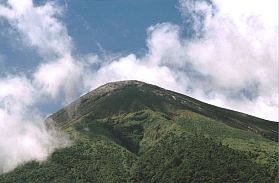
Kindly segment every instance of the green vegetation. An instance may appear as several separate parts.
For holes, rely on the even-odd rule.
[[[261,182],[276,182],[278,167],[277,163],[278,145],[274,140],[277,124],[250,116],[210,106],[184,96],[149,85],[136,83],[128,86],[119,87],[107,93],[101,89],[84,96],[76,102],[56,113],[52,117],[60,128],[70,134],[73,140],[73,145],[56,151],[44,162],[29,162],[8,173],[0,175],[0,182],[6,183],[27,182],[101,182],[127,182],[132,183],[143,182],[173,183],[182,182]]]

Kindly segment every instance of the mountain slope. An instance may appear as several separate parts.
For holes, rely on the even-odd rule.
[[[70,134],[73,140],[73,146],[56,151],[47,161],[42,163],[32,162],[25,164],[11,172],[0,176],[0,182],[250,182],[275,182],[277,173],[277,132],[278,123],[264,120],[245,114],[212,106],[178,93],[166,90],[156,86],[137,81],[123,81],[104,85],[91,92],[49,117],[47,123],[54,122],[56,126]]]
[[[168,114],[169,112],[170,114],[178,110],[188,110],[223,122],[233,127],[252,131],[273,140],[277,141],[278,133],[277,123],[261,119],[245,114],[213,106],[199,101],[187,96],[174,92],[166,90],[156,86],[137,81],[121,81],[123,82],[118,82],[106,84],[87,94],[60,111],[51,116],[60,126],[71,121],[74,121],[81,117],[90,115],[93,118],[102,118],[120,113],[135,112],[144,109],[148,109]]]

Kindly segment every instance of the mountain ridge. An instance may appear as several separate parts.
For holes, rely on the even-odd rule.
[[[278,141],[278,122],[262,119],[251,115],[236,111],[220,107],[206,103],[180,93],[165,89],[158,86],[135,80],[126,80],[124,81],[110,82],[101,86],[82,96],[77,100],[71,103],[57,112],[47,118],[53,118],[57,122],[57,114],[66,112],[68,117],[73,118],[72,116],[81,117],[74,112],[78,110],[79,103],[89,100],[93,102],[111,93],[122,89],[131,86],[139,88],[144,86],[149,87],[158,93],[155,95],[167,98],[172,102],[180,101],[181,106],[177,107],[179,108],[191,110],[197,113],[204,115],[210,116],[211,118],[218,119],[226,120],[227,124],[242,129],[250,130],[260,134],[275,141]],[[242,122],[249,118],[249,121],[244,123]],[[270,131],[266,134],[267,126]],[[259,123],[259,125],[255,125],[255,123]],[[202,109],[207,108],[206,111]],[[121,101],[118,102],[121,103]]]
[[[62,131],[68,134],[72,142],[71,146],[58,149],[44,162],[28,162],[10,172],[0,175],[0,182],[6,183],[51,182],[74,182],[115,183],[121,182],[134,183],[168,183],[201,182],[219,183],[230,182],[240,183],[253,182],[262,182],[266,183],[277,182],[278,178],[278,152],[277,131],[278,123],[266,121],[259,118],[210,105],[187,96],[152,85],[137,81],[124,81],[104,85],[90,92],[52,115],[46,120],[47,124],[53,124]]]

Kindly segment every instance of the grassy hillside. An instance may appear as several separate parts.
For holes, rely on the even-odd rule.
[[[73,140],[73,146],[58,150],[46,161],[41,163],[35,162],[30,162],[19,167],[13,171],[0,176],[0,182],[111,182],[240,182],[276,182],[278,167],[277,163],[278,145],[276,141],[277,129],[277,123],[264,120],[247,115],[209,105],[183,95],[139,82],[130,82],[113,83],[102,87],[82,97],[70,105],[51,116],[58,127],[70,134]]]

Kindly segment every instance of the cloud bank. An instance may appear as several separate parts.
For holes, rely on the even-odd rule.
[[[56,148],[65,146],[68,141],[62,134],[52,128],[48,128],[42,123],[43,119],[39,113],[32,108],[32,106],[36,100],[32,97],[36,96],[33,87],[27,79],[23,77],[10,77],[6,78],[1,78],[0,83],[0,131],[1,129],[0,138],[0,173],[8,171],[16,167],[17,165],[33,159],[41,160],[45,160],[49,154],[55,150]]]
[[[147,29],[148,36],[146,40],[147,52],[140,56],[133,54],[123,55],[112,60],[105,60],[113,55],[100,56],[95,53],[78,57],[73,54],[74,45],[65,25],[60,19],[63,14],[63,8],[51,1],[37,7],[31,0],[8,0],[0,4],[0,18],[6,21],[26,48],[36,50],[40,57],[30,77],[23,73],[16,75],[5,73],[0,82],[0,171],[7,171],[24,162],[35,159],[43,160],[56,148],[60,147],[57,131],[48,131],[42,122],[43,118],[39,111],[36,107],[38,103],[49,102],[62,98],[64,104],[72,100],[79,95],[108,82],[120,80],[135,79],[158,85],[168,89],[174,90],[213,104],[251,114],[263,118],[278,121],[278,69],[277,65],[278,55],[278,2],[274,0],[266,2],[259,0],[248,0],[244,2],[239,0],[216,0],[212,1],[204,0],[179,0],[179,10],[185,21],[186,25],[176,25],[169,22],[153,25]],[[183,29],[191,29],[193,35],[191,39],[183,37]],[[28,149],[35,149],[31,154]]]
[[[62,10],[53,3],[46,3],[45,5],[36,7],[31,0],[18,1],[11,0],[0,4],[0,18],[5,20],[16,33],[18,37],[26,48],[35,49],[41,57],[41,63],[34,71],[31,77],[28,78],[24,73],[17,75],[12,75],[8,73],[3,73],[4,77],[0,78],[0,173],[8,171],[14,168],[18,165],[31,160],[45,160],[56,148],[63,147],[69,143],[67,137],[60,132],[45,126],[43,117],[36,107],[44,99],[53,99],[59,96],[59,92],[63,90],[66,99],[71,95],[70,91],[74,89],[73,85],[78,78],[72,78],[77,76],[80,68],[74,62],[70,55],[72,47],[71,38],[68,36],[66,27],[55,17],[60,15]],[[70,73],[75,76],[69,77]]]
[[[222,100],[220,105],[252,114],[264,118],[274,120],[278,120],[278,41],[278,1],[272,1],[264,2],[260,0],[253,1],[249,0],[243,1],[224,1],[216,0],[211,3],[207,1],[196,1],[194,4],[194,12],[203,12],[203,23],[200,27],[203,33],[202,38],[193,41],[188,44],[185,49],[189,58],[195,69],[205,76],[210,78],[212,87],[208,88],[210,85],[205,86],[216,95],[216,99]],[[181,10],[186,17],[189,6],[189,1],[180,0]]]

